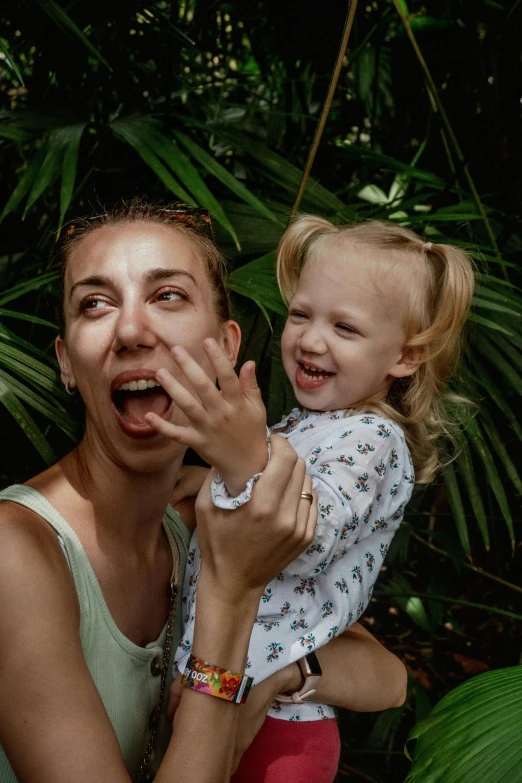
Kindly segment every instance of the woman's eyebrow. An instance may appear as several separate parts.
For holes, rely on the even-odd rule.
[[[91,276],[76,282],[71,288],[69,294],[69,299],[71,299],[75,290],[80,287],[95,287],[110,286],[112,283],[112,279],[108,277],[102,276]]]
[[[197,282],[193,275],[185,270],[168,268],[156,268],[148,271],[145,276],[145,280],[148,282],[158,282],[160,281],[178,277],[186,277],[191,280],[192,283],[197,286]]]

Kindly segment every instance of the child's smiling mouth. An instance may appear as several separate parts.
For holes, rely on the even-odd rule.
[[[309,390],[318,388],[326,384],[335,373],[327,371],[319,367],[303,362],[298,361],[296,371],[296,383],[300,388]]]

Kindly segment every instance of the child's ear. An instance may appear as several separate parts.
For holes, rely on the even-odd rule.
[[[401,378],[408,377],[414,374],[423,362],[424,358],[424,351],[423,346],[405,346],[403,353],[399,360],[391,369],[389,373],[392,377],[397,379]]]
[[[241,331],[239,325],[234,321],[230,320],[222,324],[221,328],[223,337],[222,347],[225,353],[235,366],[241,343]]]

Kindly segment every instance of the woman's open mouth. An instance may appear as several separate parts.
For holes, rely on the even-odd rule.
[[[296,370],[296,383],[300,388],[309,390],[318,388],[326,384],[335,373],[327,371],[321,368],[310,365],[303,362],[298,362]]]
[[[123,373],[113,381],[111,397],[117,420],[123,431],[132,437],[151,437],[158,434],[146,420],[145,415],[150,412],[155,413],[162,418],[169,421],[173,402],[170,397],[156,380],[154,371],[142,371],[139,377],[133,372],[134,377],[126,378],[130,373]]]

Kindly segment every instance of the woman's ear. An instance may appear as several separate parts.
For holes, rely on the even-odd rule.
[[[55,341],[55,350],[61,373],[61,379],[63,384],[69,383],[69,389],[72,389],[76,387],[76,383],[69,359],[65,343],[62,337],[58,336]]]
[[[392,377],[397,379],[411,376],[416,372],[424,360],[424,346],[405,346],[403,353],[399,360],[391,369],[389,373]]]
[[[236,363],[241,343],[241,331],[239,325],[234,321],[230,320],[221,325],[223,337],[223,342],[222,347],[230,361],[235,365]]]

